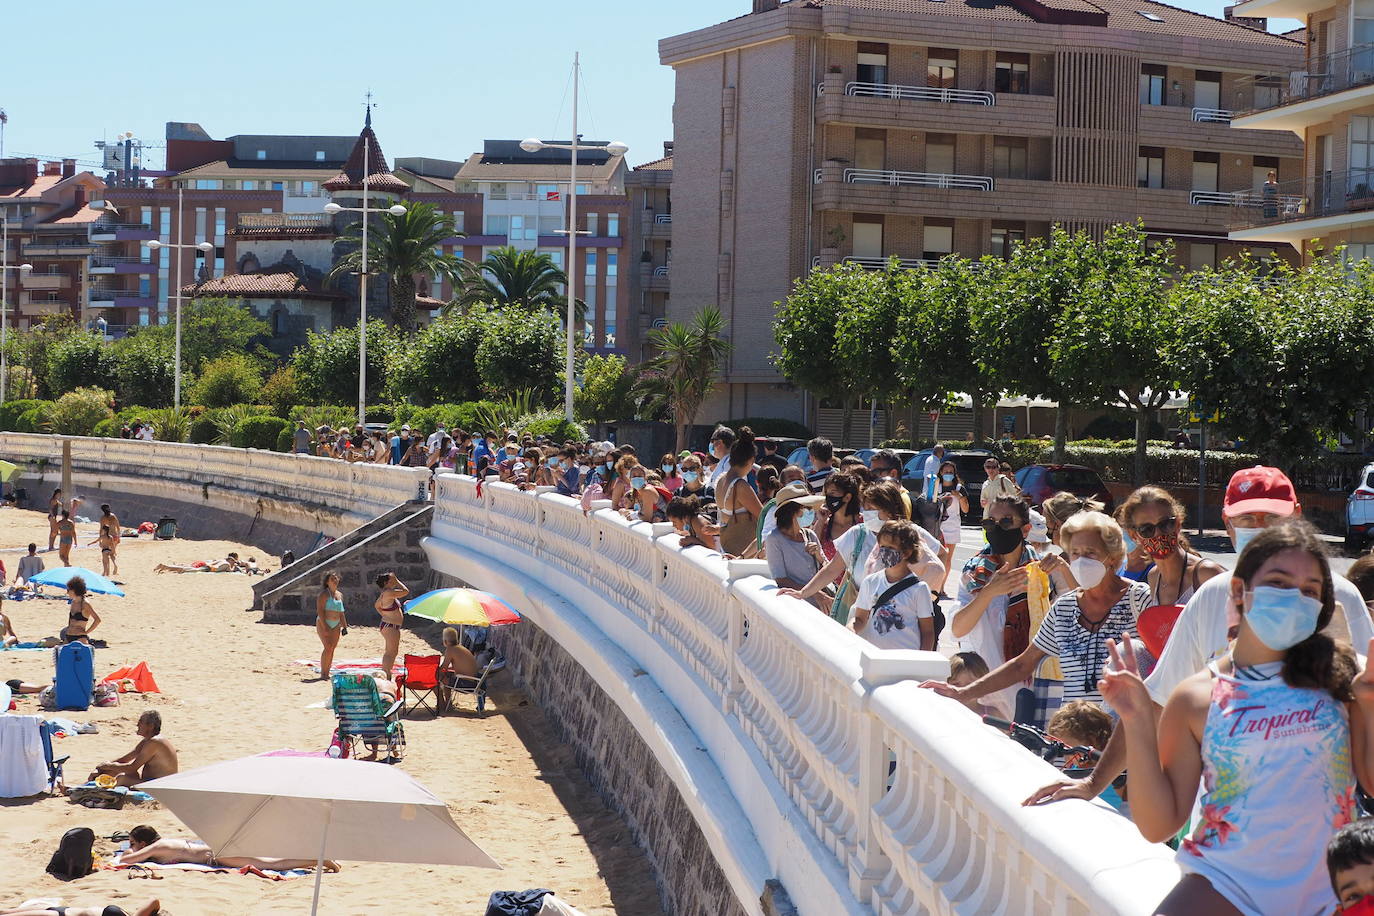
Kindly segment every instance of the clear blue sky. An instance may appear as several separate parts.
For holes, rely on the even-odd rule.
[[[217,140],[236,134],[354,134],[361,126],[364,94],[370,87],[378,105],[373,122],[387,157],[423,155],[459,160],[480,149],[482,139],[565,136],[570,132],[571,98],[567,93],[573,51],[583,53],[582,134],[588,138],[625,141],[634,165],[660,157],[662,141],[671,137],[672,71],[658,63],[657,40],[746,14],[752,0],[503,0],[409,0],[395,4],[349,0],[248,0],[193,12],[184,2],[146,0],[132,7],[5,3],[4,32],[31,39],[7,43],[0,107],[9,114],[4,153],[99,160],[92,141],[130,130],[152,147],[161,145],[168,120],[198,122]],[[1174,0],[1180,6],[1220,16],[1224,0]],[[365,68],[356,66],[360,33],[371,48]],[[144,161],[153,169],[162,165],[162,150],[151,148]],[[66,16],[85,23],[78,32],[60,24]],[[73,42],[66,49],[39,38]]]

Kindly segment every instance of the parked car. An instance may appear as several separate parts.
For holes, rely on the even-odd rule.
[[[805,441],[790,437],[780,437],[758,436],[756,440],[757,455],[760,459],[765,455],[764,448],[765,443],[776,443],[779,454],[785,457],[793,453],[800,446],[804,453]]]
[[[1362,553],[1374,538],[1374,464],[1369,464],[1361,470],[1360,482],[1348,497],[1346,510],[1347,524],[1345,546],[1348,553],[1355,554]]]
[[[855,452],[855,456],[859,458],[866,466],[871,467],[873,456],[882,449],[874,448],[864,448]],[[897,457],[899,466],[903,466],[917,453],[910,449],[899,449],[890,449]]]
[[[813,470],[805,444],[791,451],[787,459],[789,464],[798,466],[808,473]],[[855,450],[851,449],[835,448],[832,453],[836,461],[848,456],[855,454]]]
[[[983,482],[987,479],[983,466],[986,460],[993,453],[985,449],[967,449],[963,450],[946,450],[945,459],[954,462],[960,479],[965,487],[969,502],[969,512],[961,514],[964,524],[975,524],[982,520],[982,508],[979,499]],[[912,455],[907,459],[903,468],[901,483],[910,492],[920,494],[924,492],[924,466],[933,449],[926,449]]]
[[[1058,492],[1065,491],[1081,497],[1094,499],[1104,503],[1106,514],[1111,514],[1115,507],[1115,500],[1095,469],[1080,465],[1036,464],[1023,467],[1015,473],[1015,479],[1033,508],[1038,508],[1043,501]]]

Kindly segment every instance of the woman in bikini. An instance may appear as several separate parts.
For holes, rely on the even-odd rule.
[[[757,520],[764,510],[758,494],[748,482],[748,476],[754,467],[756,455],[755,439],[751,429],[746,426],[741,428],[728,456],[729,469],[721,479],[716,489],[721,531],[720,540],[725,552],[737,556],[752,555],[757,528]]]
[[[67,584],[67,593],[70,601],[69,612],[69,622],[60,634],[64,642],[80,641],[89,644],[89,636],[101,622],[101,618],[87,599],[87,584],[82,576],[73,576]]]
[[[58,534],[58,526],[63,508],[62,489],[55,489],[49,503],[48,512],[48,519],[50,528],[49,535],[48,551],[55,549],[55,545]]]
[[[377,576],[375,582],[380,590],[380,595],[374,603],[374,607],[382,619],[379,627],[384,643],[384,648],[381,666],[388,678],[392,678],[392,671],[398,651],[404,613],[403,608],[403,599],[409,595],[409,590],[395,575],[393,571]]]
[[[57,524],[59,552],[60,558],[63,566],[71,566],[70,553],[76,538],[76,530],[75,523],[71,520],[69,511],[63,508],[60,512],[60,519]]]
[[[118,574],[116,551],[118,544],[118,538],[108,525],[102,524],[97,539],[93,542],[100,546],[102,558],[102,574],[107,577]]]
[[[342,593],[339,588],[340,578],[337,573],[332,571],[325,574],[321,590],[317,597],[317,614],[316,629],[322,645],[320,661],[321,678],[328,680],[331,676],[333,656],[342,635],[346,634],[347,628],[346,616]]]

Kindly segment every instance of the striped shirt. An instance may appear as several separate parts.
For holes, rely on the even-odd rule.
[[[808,487],[812,493],[821,493],[826,480],[835,472],[835,468],[831,466],[825,466],[807,475],[806,480]]]
[[[1063,672],[1063,702],[1082,698],[1101,705],[1104,701],[1096,685],[1103,667],[1109,657],[1106,641],[1110,639],[1120,641],[1123,634],[1135,637],[1137,610],[1148,604],[1149,588],[1143,583],[1129,582],[1122,596],[1093,632],[1084,628],[1080,612],[1079,589],[1061,596],[1054,602],[1032,640],[1032,645],[1049,655],[1058,658]]]

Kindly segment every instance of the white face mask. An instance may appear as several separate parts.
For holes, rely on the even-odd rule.
[[[881,528],[883,523],[877,510],[862,510],[861,515],[864,525],[870,532],[877,533]]]
[[[1107,572],[1106,566],[1099,560],[1089,557],[1078,557],[1069,562],[1070,570],[1078,584],[1085,589],[1091,589],[1100,583],[1104,578]]]

